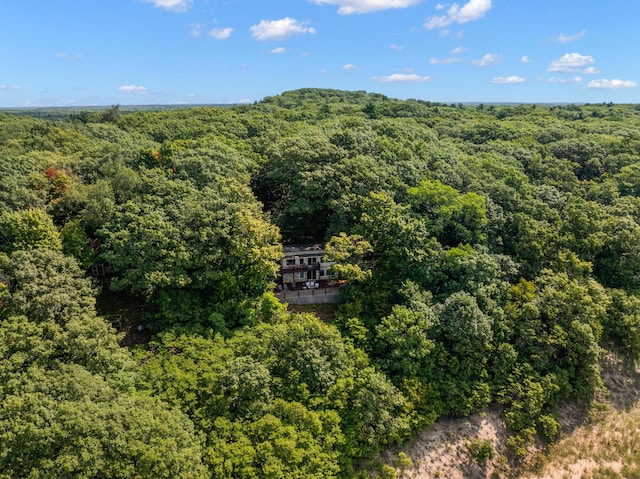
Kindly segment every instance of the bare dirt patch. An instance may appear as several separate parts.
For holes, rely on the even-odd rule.
[[[581,404],[566,404],[560,407],[559,413],[564,433],[561,440],[546,451],[532,449],[533,464],[537,465],[535,471],[524,472],[510,467],[507,458],[506,440],[508,436],[500,409],[494,408],[467,418],[455,419],[441,418],[414,439],[398,448],[388,450],[373,460],[391,465],[398,464],[398,455],[403,451],[412,461],[414,466],[403,470],[397,469],[397,477],[417,479],[489,479],[509,478],[536,479],[619,478],[630,477],[624,471],[640,474],[640,456],[636,452],[640,447],[640,373],[636,367],[631,367],[614,354],[608,353],[601,362],[603,380],[608,392],[601,397],[595,408],[588,409]],[[490,441],[495,451],[494,457],[483,464],[474,459],[468,445],[475,439]]]
[[[414,467],[406,469],[402,477],[417,479],[427,479],[438,478],[449,479],[494,478],[507,477],[509,469],[505,455],[506,450],[505,445],[507,434],[500,408],[494,408],[466,418],[441,418],[410,442],[395,450],[388,450],[378,459],[388,464],[396,464],[399,452],[403,452],[412,460]],[[469,446],[473,440],[488,441],[493,445],[494,457],[482,464],[472,456]]]

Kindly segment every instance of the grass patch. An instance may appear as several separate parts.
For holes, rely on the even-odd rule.
[[[312,313],[316,315],[320,319],[326,322],[330,322],[334,320],[339,306],[338,304],[320,304],[298,305],[294,305],[288,304],[288,310],[292,312],[301,313]]]

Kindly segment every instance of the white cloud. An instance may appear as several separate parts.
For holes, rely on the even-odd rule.
[[[123,85],[118,88],[118,91],[123,92],[131,93],[144,94],[148,93],[148,89],[147,88],[143,86],[127,85]]]
[[[362,13],[368,13],[382,10],[398,8],[405,8],[419,4],[423,0],[311,0],[316,4],[321,5],[326,4],[339,6],[338,13],[344,15]]]
[[[491,80],[491,83],[498,84],[517,84],[521,83],[526,82],[527,79],[523,77],[515,76],[510,76],[508,77],[496,77]]]
[[[481,59],[476,60],[472,60],[472,64],[478,67],[484,67],[490,65],[497,64],[501,56],[502,55],[489,53],[484,55]]]
[[[284,47],[278,47],[271,50],[270,53],[275,54],[281,54],[285,52],[286,50],[286,48]]]
[[[250,30],[254,38],[261,41],[282,41],[294,35],[308,33],[313,34],[317,33],[314,28],[305,26],[307,22],[299,22],[292,18],[287,17],[279,20],[262,20],[259,24],[251,26]]]
[[[637,88],[640,84],[634,81],[614,79],[612,80],[604,79],[599,80],[593,80],[588,83],[587,88],[594,89],[609,89],[632,88]]]
[[[347,70],[347,71],[354,70],[358,68],[356,65],[352,64],[346,64],[342,66],[342,69]]]
[[[522,56],[520,60],[522,64],[523,63],[530,63],[531,61],[531,59],[527,56]]]
[[[582,81],[582,77],[578,76],[571,78],[563,78],[551,77],[548,81],[548,83],[553,84],[570,84],[581,83]]]
[[[435,58],[435,57],[430,59],[430,63],[433,64],[451,64],[456,63],[461,61],[461,58],[452,57],[444,58]]]
[[[460,46],[461,47],[454,48],[450,53],[455,55],[460,54],[466,51],[467,49],[467,48]]]
[[[399,45],[393,44],[392,44],[388,47],[391,49],[397,51],[401,51],[405,48],[404,47]]]
[[[492,7],[492,0],[470,0],[461,7],[458,3],[454,3],[446,9],[446,14],[429,17],[424,25],[426,29],[442,28],[455,23],[461,24],[480,19],[485,16]],[[447,7],[438,3],[435,10],[442,11]]]
[[[57,59],[58,58],[72,60],[78,60],[83,58],[83,54],[72,54],[62,53],[58,53],[55,55]]]
[[[12,85],[0,84],[0,90],[5,90],[14,91],[21,90],[21,87],[16,85]]]
[[[420,76],[416,74],[396,74],[391,75],[379,77],[373,77],[373,80],[383,83],[421,83],[426,82],[431,80],[431,77],[427,76]]]
[[[595,61],[593,57],[582,55],[575,52],[573,53],[567,53],[558,59],[553,61],[547,70],[552,72],[569,73],[577,72]]]
[[[202,35],[202,31],[205,26],[205,24],[199,23],[195,23],[189,25],[191,29],[190,34],[194,37],[198,37]]]
[[[585,36],[586,34],[586,30],[582,30],[581,32],[574,34],[570,35],[566,35],[562,33],[555,37],[554,40],[560,43],[566,43],[574,41]]]
[[[600,70],[598,68],[594,67],[588,67],[581,72],[584,74],[590,75],[592,74],[596,74],[600,73]]]
[[[232,28],[215,28],[211,30],[210,29],[209,34],[210,36],[216,39],[221,40],[230,38],[231,35],[234,29]]]
[[[152,3],[156,8],[161,8],[169,11],[178,12],[182,12],[186,11],[192,2],[192,0],[142,0],[148,3]]]

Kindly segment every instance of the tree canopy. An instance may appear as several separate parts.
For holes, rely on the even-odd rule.
[[[139,110],[118,107],[67,114],[0,113],[0,477],[133,477],[182,477],[263,478],[289,477],[346,478],[365,474],[361,464],[383,449],[408,439],[442,415],[463,416],[495,403],[503,407],[514,459],[526,455],[526,445],[536,439],[553,440],[559,435],[558,406],[562,401],[593,402],[603,387],[599,363],[606,348],[618,350],[630,365],[640,360],[640,108],[636,105],[452,105],[416,100],[398,100],[374,93],[302,88],[247,105]],[[290,311],[272,295],[283,244],[323,243],[335,278],[345,280],[341,304],[329,320]],[[127,347],[139,325],[143,344]],[[126,304],[126,325],[117,310],[110,302]],[[128,330],[126,341],[113,326]]]

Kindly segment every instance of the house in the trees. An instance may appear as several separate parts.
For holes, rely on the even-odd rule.
[[[326,262],[324,258],[326,252],[323,244],[306,244],[302,245],[289,245],[283,247],[283,256],[280,263],[280,277],[278,282],[281,288],[289,290],[319,288],[323,282],[325,284],[330,280],[329,269],[333,263]]]

